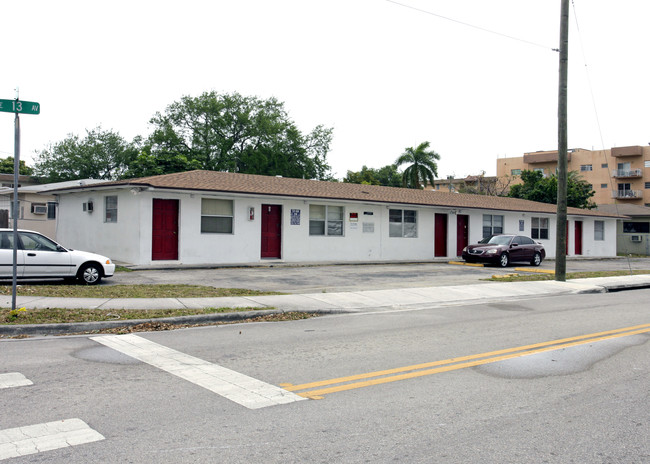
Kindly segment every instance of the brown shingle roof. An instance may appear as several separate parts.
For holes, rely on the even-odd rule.
[[[348,200],[368,202],[459,208],[469,208],[510,211],[535,212],[551,214],[556,213],[556,205],[548,204],[513,198],[389,187],[265,176],[224,172],[196,170],[184,172],[76,187],[67,191],[83,189],[119,186],[130,187],[152,187],[156,189],[165,189],[248,194],[334,200]],[[574,215],[615,217],[617,215],[575,208],[568,208],[568,214]]]

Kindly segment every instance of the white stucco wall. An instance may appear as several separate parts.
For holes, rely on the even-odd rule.
[[[57,241],[67,247],[100,253],[115,259],[119,257],[135,257],[139,255],[142,244],[140,240],[140,221],[142,217],[138,202],[134,200],[128,190],[116,190],[112,191],[92,191],[67,194],[59,196],[59,207],[57,221]],[[105,197],[110,195],[118,197],[118,221],[114,223],[108,223],[104,221],[105,209]],[[83,203],[93,202],[93,212],[83,212]]]
[[[549,217],[549,240],[539,240],[544,244],[548,258],[555,255],[555,216],[530,213],[439,208],[397,205],[364,204],[345,201],[305,200],[290,198],[226,195],[148,190],[132,193],[130,189],[104,191],[100,190],[62,194],[59,198],[57,239],[64,245],[104,254],[119,262],[138,264],[165,263],[151,258],[152,210],[154,198],[179,200],[179,259],[173,263],[186,264],[237,264],[261,262],[261,209],[263,204],[282,205],[281,260],[288,262],[425,260],[434,259],[434,213],[448,214],[447,257],[456,258],[456,213],[469,215],[469,243],[475,243],[482,238],[483,213],[504,215],[504,233],[531,234],[531,217]],[[200,231],[202,197],[234,200],[233,234],[205,234]],[[344,207],[344,236],[309,236],[309,207],[310,203]],[[417,238],[389,238],[389,208],[417,210]],[[594,219],[590,217],[578,218],[583,221],[583,256],[616,256],[616,240],[594,241]],[[118,198],[118,222],[109,224],[104,221],[104,198],[115,194]],[[605,237],[614,237],[616,232],[615,219],[605,220],[606,228]],[[570,217],[569,256],[574,255],[573,222],[576,218]],[[83,212],[82,205],[90,200],[94,201],[93,213]],[[299,224],[291,224],[292,210],[299,211]],[[254,219],[250,221],[248,213],[251,207],[255,210]],[[351,220],[349,213],[357,213],[358,220]],[[519,220],[523,220],[524,230],[519,230]]]

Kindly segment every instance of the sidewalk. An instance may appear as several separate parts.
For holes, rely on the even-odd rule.
[[[255,309],[250,311],[155,319],[157,321],[172,323],[196,323],[240,320],[272,312],[298,311],[324,313],[363,312],[377,312],[435,305],[455,305],[497,301],[525,297],[588,293],[600,293],[638,288],[650,288],[650,275],[641,275],[578,279],[565,282],[550,281],[528,282],[502,282],[441,287],[407,288],[348,292],[209,298],[112,299],[106,298],[57,298],[17,296],[16,307],[38,308],[103,309],[163,309],[236,308],[249,307]],[[145,321],[114,321],[72,324],[16,325],[0,325],[0,335],[69,333],[141,323]],[[11,307],[11,296],[3,296],[0,300],[0,307]]]

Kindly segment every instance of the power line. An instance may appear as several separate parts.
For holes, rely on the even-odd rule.
[[[585,72],[588,85],[590,92],[592,103],[601,144],[601,149],[606,166],[609,162],[606,155],[606,151],[603,138],[601,125],[594,92],[586,57],[584,44],[579,26],[576,8],[574,0],[571,1],[574,14],[574,18],[581,48],[581,53],[582,51]],[[615,191],[614,186],[614,180],[612,175],[612,171],[608,165],[609,184],[612,191]],[[632,268],[629,254],[626,255],[629,272],[632,274]],[[614,204],[616,215],[620,216],[618,205],[618,199],[615,199]]]
[[[538,47],[551,50],[559,53],[559,49],[551,47],[527,40],[519,38],[499,32],[471,24],[422,9],[409,5],[404,4],[393,0],[385,0],[388,2],[429,15],[468,27],[492,34]]]

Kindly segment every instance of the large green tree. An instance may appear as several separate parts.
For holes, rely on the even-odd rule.
[[[410,188],[415,188],[422,189],[428,184],[433,185],[435,178],[438,174],[436,161],[440,160],[440,155],[433,150],[429,150],[430,143],[426,141],[414,148],[410,147],[406,148],[403,154],[396,160],[395,165],[398,167],[404,164],[408,164],[403,173],[403,186]]]
[[[8,157],[0,160],[0,173],[14,174],[14,157]],[[19,160],[19,175],[33,175],[33,168],[26,165],[24,160]]]
[[[557,204],[557,176],[553,174],[545,178],[541,171],[535,171],[525,170],[521,172],[522,183],[511,186],[508,196],[511,197],[546,203]],[[579,176],[578,172],[570,171],[567,177],[567,206],[588,209],[596,207],[596,204],[590,200],[595,194],[590,184]]]
[[[332,129],[318,126],[307,134],[303,134],[289,117],[282,103],[274,98],[263,100],[256,97],[243,96],[238,93],[220,94],[213,91],[204,93],[197,97],[186,96],[168,106],[164,113],[156,113],[150,122],[154,129],[147,142],[148,149],[142,152],[128,175],[158,174],[161,166],[168,166],[173,172],[185,163],[200,169],[303,178],[331,179],[330,169],[326,158],[332,138]]]
[[[350,183],[399,187],[402,185],[402,176],[398,171],[396,165],[388,165],[378,169],[370,168],[364,165],[361,170],[357,172],[351,171],[347,171],[347,175],[343,180],[344,183]]]
[[[113,180],[122,178],[130,165],[137,156],[141,142],[139,138],[129,143],[118,133],[98,127],[87,131],[86,136],[82,138],[77,135],[71,134],[64,140],[50,145],[38,153],[34,168],[34,174],[43,178],[47,182],[57,182],[87,178]]]

